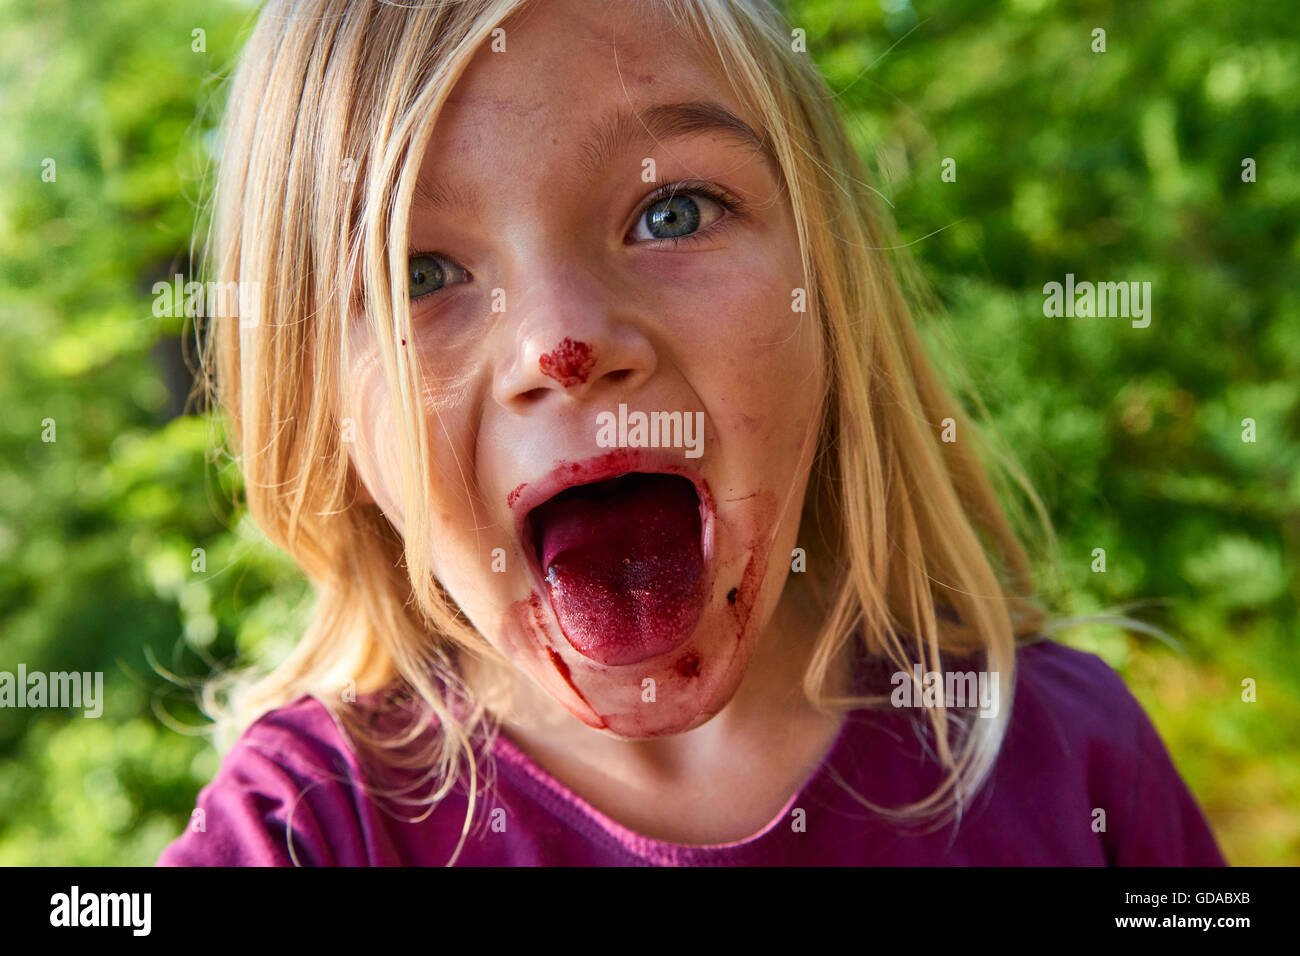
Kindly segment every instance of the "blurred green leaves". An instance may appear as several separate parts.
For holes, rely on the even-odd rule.
[[[966,367],[995,424],[1050,505],[1060,540],[1066,590],[1059,610],[1073,615],[1122,606],[1170,632],[1178,648],[1101,626],[1067,635],[1120,668],[1155,719],[1235,862],[1300,862],[1300,761],[1296,750],[1300,573],[1300,228],[1300,51],[1291,7],[1280,2],[1241,6],[1178,0],[1159,3],[916,3],[920,26],[892,51],[884,4],[860,4],[864,74],[830,56],[833,80],[851,84],[839,97],[905,236],[941,295],[949,315],[925,328],[940,363]],[[1152,325],[1138,330],[1122,319],[1044,317],[1042,287],[1070,273],[1083,280],[1152,282]],[[792,3],[793,23],[822,24],[822,36],[836,40],[832,2]],[[1242,677],[1259,682],[1257,703],[1241,700]],[[1090,50],[1095,28],[1106,29],[1106,53]],[[956,182],[939,179],[945,157],[956,162]],[[1106,573],[1091,570],[1096,548],[1107,551]],[[1255,182],[1242,181],[1246,159],[1254,161]]]
[[[196,735],[176,732],[202,726],[188,683],[243,655],[255,659],[257,638],[275,638],[281,651],[299,627],[303,585],[250,522],[240,521],[230,502],[239,480],[228,461],[208,461],[222,422],[179,414],[189,385],[179,319],[153,316],[151,283],[187,271],[192,232],[202,222],[197,202],[207,159],[203,144],[215,118],[206,108],[250,10],[239,3],[165,4],[127,0],[106,5],[56,0],[38,5],[0,0],[0,389],[0,669],[104,671],[106,703],[99,720],[61,711],[0,710],[0,863],[149,864],[187,822],[197,788],[216,770],[215,753]],[[192,29],[205,28],[208,54],[193,52]]]

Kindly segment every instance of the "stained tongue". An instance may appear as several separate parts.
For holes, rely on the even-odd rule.
[[[537,552],[548,581],[552,607],[570,644],[583,655],[605,665],[631,664],[670,651],[689,637],[702,607],[701,518],[696,490],[690,480],[670,475],[634,474],[568,490],[537,508],[530,517]]]

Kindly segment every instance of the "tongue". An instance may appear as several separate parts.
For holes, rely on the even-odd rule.
[[[564,492],[535,510],[530,519],[539,557],[548,582],[551,604],[567,640],[579,653],[599,663],[612,666],[630,664],[671,651],[690,636],[702,608],[701,516],[694,484],[677,476],[633,474]]]

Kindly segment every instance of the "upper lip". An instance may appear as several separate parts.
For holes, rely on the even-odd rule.
[[[511,506],[518,538],[540,584],[543,578],[528,516],[542,504],[570,488],[594,483],[632,473],[680,475],[695,485],[701,508],[702,552],[707,565],[712,548],[712,501],[708,486],[703,476],[682,465],[680,458],[648,450],[620,448],[581,460],[561,462],[548,473],[523,485]]]

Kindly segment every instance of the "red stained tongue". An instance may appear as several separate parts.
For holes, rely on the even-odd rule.
[[[689,637],[701,612],[703,567],[700,505],[693,483],[683,478],[667,475],[633,474],[568,490],[535,510],[530,517],[534,541],[548,582],[552,607],[569,642],[579,653],[599,663],[612,666],[630,664],[671,651]]]

